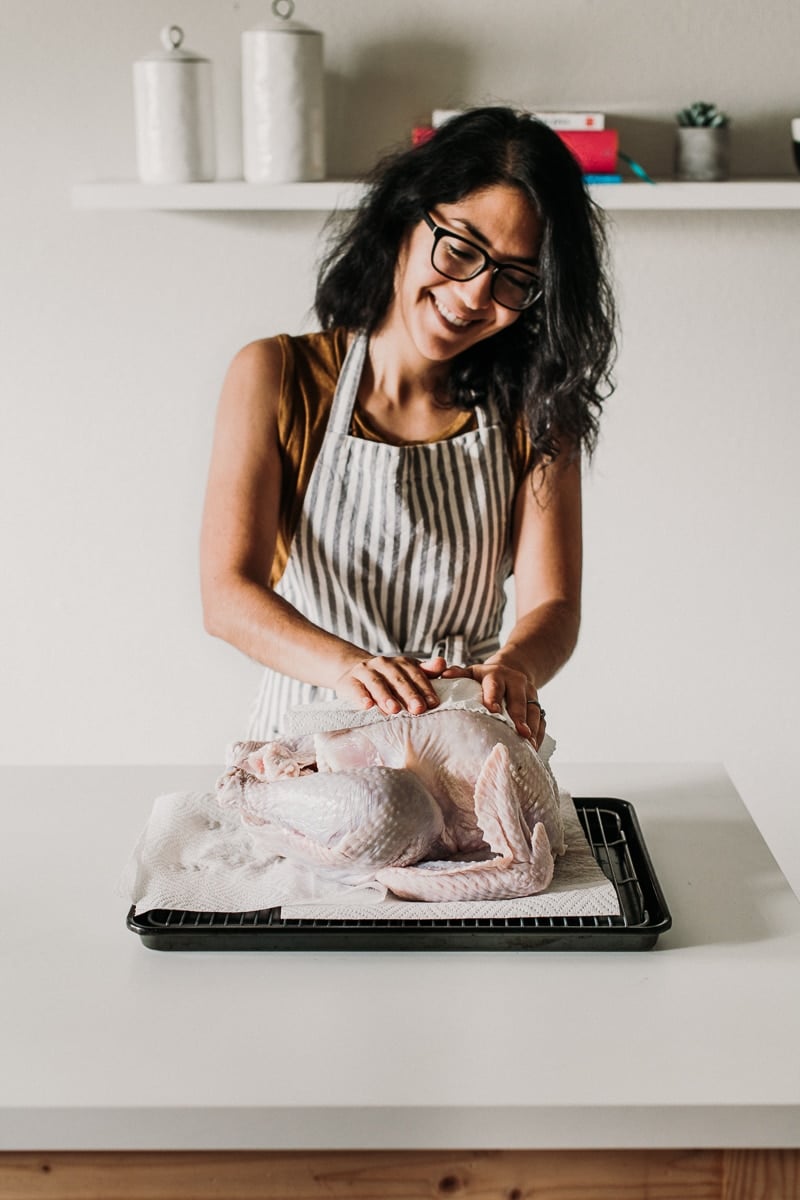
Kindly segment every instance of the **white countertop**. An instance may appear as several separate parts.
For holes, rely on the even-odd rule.
[[[553,762],[560,783],[578,796],[618,796],[633,802],[674,923],[653,951],[621,953],[167,953],[148,950],[125,926],[127,903],[116,892],[117,878],[157,793],[211,787],[218,767],[3,768],[0,862],[0,1150],[117,1149],[332,1149],[800,1146],[800,906],[724,770],[712,765],[563,765]]]

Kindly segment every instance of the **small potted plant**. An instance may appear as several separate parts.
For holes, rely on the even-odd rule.
[[[713,104],[697,101],[676,114],[678,125],[676,132],[675,173],[678,180],[699,181],[717,181],[727,179],[729,174],[729,138],[730,118]]]

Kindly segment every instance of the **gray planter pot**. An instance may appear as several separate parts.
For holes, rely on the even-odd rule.
[[[728,127],[678,127],[676,131],[675,156],[675,174],[677,179],[683,181],[715,181],[724,180],[729,177],[729,150],[730,140]]]

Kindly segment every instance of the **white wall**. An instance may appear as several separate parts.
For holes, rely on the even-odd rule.
[[[4,162],[0,307],[2,559],[0,762],[218,762],[228,739],[241,735],[258,670],[202,630],[197,581],[197,536],[216,397],[228,361],[240,344],[258,335],[307,328],[322,215],[91,213],[70,210],[71,183],[135,175],[129,64],[156,45],[162,23],[184,24],[187,43],[214,58],[221,175],[239,174],[238,43],[240,31],[268,14],[267,0],[3,0],[0,4],[0,123]],[[623,328],[618,389],[608,407],[600,450],[587,479],[585,621],[573,662],[544,693],[564,759],[711,759],[788,752],[798,710],[798,483],[793,461],[800,436],[797,372],[800,213],[617,214],[612,233]],[[734,114],[734,173],[791,174],[787,121],[800,113],[800,7],[792,0],[755,6],[744,0],[464,0],[298,0],[298,16],[326,33],[330,175],[359,172],[435,108],[486,100],[554,107],[593,104],[612,113],[626,149],[660,175],[670,172],[673,111],[698,97],[716,101]]]

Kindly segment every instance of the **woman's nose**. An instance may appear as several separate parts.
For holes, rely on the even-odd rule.
[[[491,269],[486,269],[476,276],[469,280],[461,281],[457,283],[458,294],[464,303],[474,310],[486,309],[492,302],[491,290],[492,278]]]

